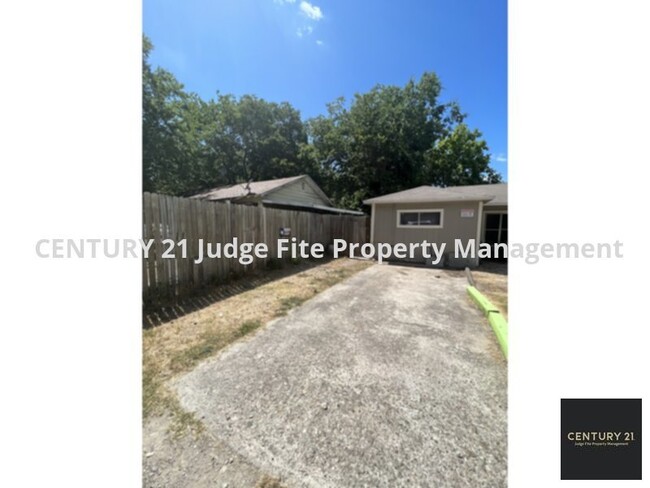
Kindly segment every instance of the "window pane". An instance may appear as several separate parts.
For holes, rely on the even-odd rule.
[[[508,214],[502,214],[502,229],[507,229],[508,227]]]
[[[508,234],[507,230],[503,230],[501,231],[500,242],[503,243],[507,243],[508,241]]]
[[[498,229],[499,227],[501,214],[486,214],[486,229]]]
[[[485,242],[488,243],[492,244],[493,243],[497,243],[498,239],[498,230],[487,230],[485,234]]]
[[[418,213],[416,212],[405,212],[400,214],[400,225],[418,225]]]
[[[420,215],[420,225],[431,225],[436,226],[440,225],[441,216],[440,212],[421,212]]]

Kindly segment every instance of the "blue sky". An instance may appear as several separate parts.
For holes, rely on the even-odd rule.
[[[215,97],[217,91],[238,96],[249,93],[274,102],[287,101],[300,110],[304,119],[325,112],[327,103],[342,95],[349,101],[356,92],[365,92],[378,83],[401,85],[427,71],[437,72],[443,84],[442,101],[456,100],[468,115],[467,124],[481,130],[490,148],[494,168],[507,178],[507,0],[413,0],[409,1],[291,0],[143,0],[143,30],[156,46],[150,60],[174,73],[187,89],[206,99]]]

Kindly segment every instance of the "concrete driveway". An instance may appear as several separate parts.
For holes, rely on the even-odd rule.
[[[384,265],[375,265],[307,302],[287,316],[272,323],[251,338],[235,344],[174,383],[183,406],[201,418],[209,432],[261,469],[280,477],[287,487],[506,487],[506,417],[507,365],[486,320],[466,297],[464,274],[456,272]]]

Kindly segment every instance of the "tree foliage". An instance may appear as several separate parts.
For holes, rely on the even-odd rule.
[[[346,107],[345,100],[340,99],[329,105],[327,116],[319,117],[309,122],[311,140],[327,181],[328,191],[341,202],[353,207],[359,207],[363,199],[433,182],[430,169],[434,166],[427,157],[438,143],[453,134],[453,127],[462,122],[464,117],[456,103],[440,103],[441,83],[434,73],[425,73],[418,82],[410,81],[403,87],[378,85],[366,93],[356,95],[350,106]]]
[[[210,102],[208,107],[210,124],[206,140],[206,144],[209,150],[209,162],[206,183],[215,178],[221,183],[235,183],[241,181],[255,181],[296,175],[306,171],[300,156],[300,149],[307,141],[305,128],[298,111],[286,102],[280,104],[267,102],[251,95],[245,95],[238,100],[230,95],[221,95],[216,102]]]
[[[497,183],[501,181],[500,176],[489,166],[490,158],[488,151],[487,143],[483,140],[481,132],[477,130],[471,130],[462,122],[456,126],[450,134],[440,140],[425,153],[425,180],[436,186],[457,186],[481,183]]]
[[[171,73],[161,68],[153,69],[148,60],[153,46],[145,36],[143,54],[143,181],[145,190],[178,195],[189,194],[220,185],[306,174],[314,178],[337,205],[359,209],[363,199],[426,184],[445,186],[499,181],[499,175],[490,168],[488,148],[479,131],[469,129],[464,122],[465,117],[457,104],[440,102],[441,84],[435,73],[426,73],[417,81],[409,81],[404,87],[377,85],[366,93],[355,95],[349,106],[342,97],[327,105],[327,114],[303,121],[298,111],[288,103],[272,103],[249,94],[238,98],[231,95],[218,95],[216,100],[203,101],[197,95],[187,92]]]
[[[148,61],[152,47],[148,39],[144,37],[143,46],[143,182],[144,190],[173,194],[181,194],[190,190],[197,186],[197,169],[201,164],[204,152],[202,140],[206,125],[204,103],[198,96],[186,93],[182,86],[170,72],[160,68],[153,70]]]

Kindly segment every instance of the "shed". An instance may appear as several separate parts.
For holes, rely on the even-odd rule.
[[[427,241],[431,243],[446,243],[446,264],[453,266],[478,266],[478,258],[461,259],[453,253],[456,239],[466,242],[475,240],[477,247],[479,243],[497,244],[508,243],[508,218],[507,183],[448,187],[422,186],[365,200],[364,204],[371,205],[371,243],[381,242],[392,244],[402,243],[406,244]],[[414,257],[416,262],[426,262],[422,255]]]
[[[258,205],[275,208],[281,208],[321,213],[354,215],[363,216],[363,212],[334,207],[331,201],[316,183],[307,174],[298,176],[252,182],[240,183],[216,188],[191,196],[194,198],[212,201],[228,201],[239,204]]]

